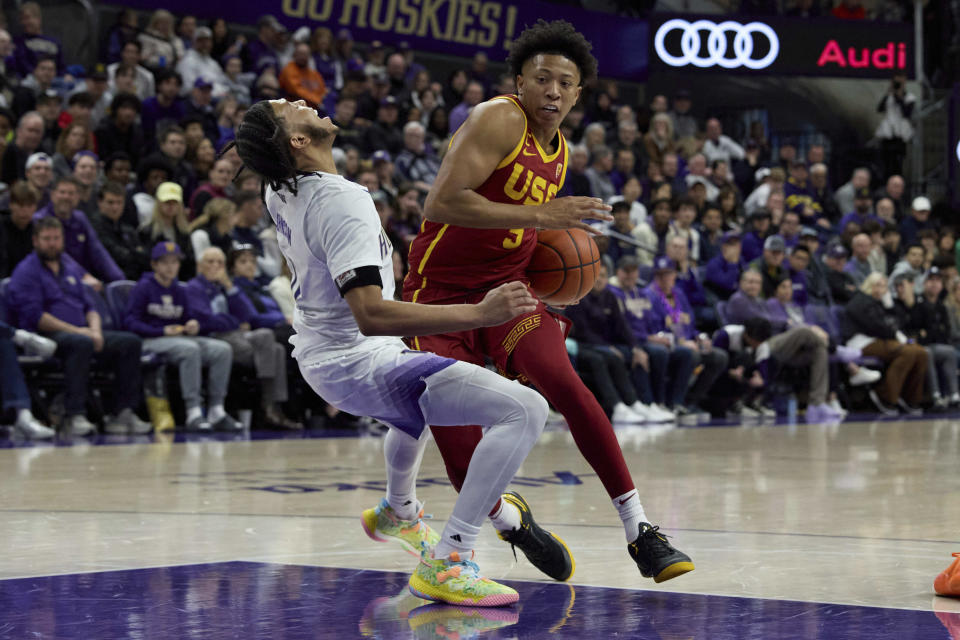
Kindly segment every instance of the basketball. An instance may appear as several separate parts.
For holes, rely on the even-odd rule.
[[[589,292],[595,282],[599,272],[600,262],[600,253],[598,247],[588,233],[580,228],[558,230],[546,230],[538,232],[537,244],[527,269],[526,273],[535,294],[547,305],[558,306],[574,304]]]

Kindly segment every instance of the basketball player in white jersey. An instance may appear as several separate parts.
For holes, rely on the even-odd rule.
[[[404,533],[407,544],[422,557],[410,580],[410,591],[423,598],[476,606],[502,606],[518,600],[515,590],[480,576],[472,557],[480,526],[539,437],[547,416],[547,402],[533,390],[476,366],[427,353],[408,350],[397,336],[424,335],[497,325],[536,308],[536,301],[521,282],[511,282],[493,290],[477,305],[428,306],[395,301],[391,244],[383,231],[368,190],[337,175],[331,150],[337,127],[302,101],[273,100],[252,105],[237,132],[236,146],[244,165],[264,178],[264,202],[277,228],[279,246],[291,271],[295,299],[293,354],[306,381],[330,404],[352,414],[372,416],[390,426],[384,444],[387,467],[387,492],[383,513]],[[440,537],[421,521],[422,507],[415,497],[415,483],[428,425],[479,424],[490,427],[475,453],[451,516]]]

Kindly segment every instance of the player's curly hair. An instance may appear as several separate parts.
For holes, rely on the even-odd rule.
[[[580,84],[590,81],[597,76],[597,61],[591,52],[592,44],[568,22],[564,20],[556,20],[549,22],[539,18],[535,25],[525,29],[516,40],[512,42],[507,62],[514,76],[521,74],[523,65],[528,59],[538,54],[550,54],[564,56],[576,64],[580,73]]]
[[[289,136],[284,120],[276,115],[268,101],[260,101],[251,106],[246,112],[242,121],[237,130],[236,139],[223,149],[221,156],[235,146],[244,166],[251,170],[263,179],[264,189],[267,184],[277,192],[284,187],[296,196],[298,174],[295,162],[288,142]]]

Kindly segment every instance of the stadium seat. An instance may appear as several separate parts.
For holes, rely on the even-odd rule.
[[[131,280],[120,280],[106,284],[105,291],[107,304],[113,316],[115,325],[117,329],[122,329],[124,325],[124,320],[126,313],[126,309],[130,293],[136,283]]]

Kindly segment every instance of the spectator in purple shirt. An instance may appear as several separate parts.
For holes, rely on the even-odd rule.
[[[463,101],[452,108],[449,114],[448,125],[449,123],[449,133],[454,133],[466,120],[473,108],[483,100],[484,96],[484,87],[479,81],[472,80],[469,81],[463,94]]]
[[[689,248],[688,239],[682,236],[672,236],[667,242],[666,255],[677,264],[677,276],[676,285],[685,295],[694,312],[696,325],[706,331],[716,329],[718,323],[715,309],[708,301],[706,293],[689,260]]]
[[[223,328],[227,324],[208,310],[191,305],[187,291],[177,278],[183,253],[175,242],[160,241],[151,250],[151,263],[154,271],[144,275],[130,293],[125,320],[125,326],[144,338],[144,349],[164,355],[166,361],[178,366],[181,391],[186,409],[186,429],[197,431],[209,431],[214,428],[230,431],[242,430],[243,426],[225,412],[224,405],[230,378],[233,351],[227,342],[202,335]],[[203,416],[201,409],[201,376],[203,367],[208,367],[207,416]]]
[[[109,433],[148,433],[152,425],[140,420],[132,410],[139,405],[142,393],[140,373],[141,339],[128,332],[103,330],[99,313],[92,306],[82,285],[86,274],[81,266],[64,252],[63,226],[57,217],[51,216],[35,221],[33,235],[35,250],[16,267],[9,285],[8,298],[17,315],[19,326],[25,330],[42,332],[57,342],[57,355],[61,361],[65,384],[64,405],[66,430],[73,435],[88,435],[95,428],[85,415],[89,375],[94,356],[99,364],[108,364],[115,375],[116,416],[107,419],[105,430]]]
[[[147,146],[151,146],[158,137],[160,131],[169,126],[179,123],[186,114],[186,103],[180,96],[182,81],[178,73],[170,69],[162,69],[156,75],[156,95],[144,99],[141,108],[141,123]]]
[[[745,262],[749,263],[759,257],[763,252],[763,247],[765,239],[771,234],[771,221],[772,217],[770,211],[763,209],[759,209],[747,217],[744,233],[742,237],[742,257]]]
[[[726,370],[728,359],[726,352],[721,349],[715,349],[706,341],[700,340],[694,325],[692,308],[681,290],[675,286],[677,277],[676,264],[667,256],[659,256],[654,263],[654,281],[645,291],[651,303],[648,328],[649,333],[664,334],[667,343],[674,349],[689,352],[691,366],[683,371],[671,372],[676,378],[689,380],[695,368],[702,363],[703,367],[690,391],[684,387],[685,397],[672,397],[673,409],[678,417],[693,415],[701,412],[699,406],[720,374]],[[672,334],[671,339],[665,335]]]
[[[42,30],[42,17],[40,5],[36,2],[29,1],[22,4],[20,8],[20,21],[22,29],[22,33],[14,39],[15,50],[13,55],[16,70],[21,77],[25,77],[33,71],[40,56],[49,56],[55,61],[57,69],[64,69],[62,47],[59,41],[55,38],[43,35]]]
[[[66,251],[81,267],[101,281],[111,282],[124,279],[125,275],[101,243],[93,227],[84,213],[76,208],[79,203],[79,193],[80,187],[77,179],[71,176],[65,176],[58,179],[51,194],[51,202],[34,214],[34,220],[49,217],[56,217],[62,225]],[[98,282],[89,282],[96,289],[102,288]]]
[[[862,230],[868,220],[882,221],[872,212],[873,204],[872,197],[868,186],[855,190],[854,197],[854,211],[846,213],[840,221],[838,229],[845,229],[850,222],[855,222]]]
[[[771,318],[767,307],[761,295],[763,279],[760,273],[752,268],[743,272],[740,279],[740,288],[727,302],[726,313],[729,324],[745,324],[750,318],[761,317],[770,320],[775,333],[779,333],[786,329],[786,323]]]
[[[741,258],[741,235],[735,231],[728,231],[721,236],[720,249],[720,254],[712,258],[706,265],[705,286],[721,300],[727,300],[736,292],[741,274],[746,267]]]

